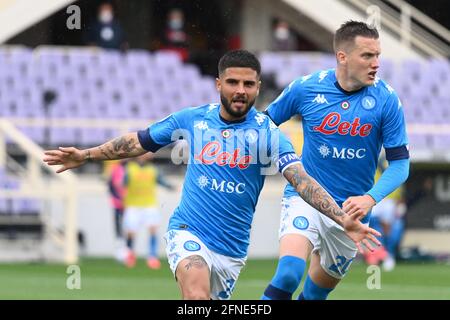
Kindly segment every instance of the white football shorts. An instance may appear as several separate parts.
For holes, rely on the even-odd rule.
[[[234,289],[235,284],[242,268],[245,264],[247,258],[235,258],[219,254],[210,250],[199,238],[188,231],[184,230],[169,230],[164,236],[166,243],[166,252],[170,268],[175,276],[177,267],[180,261],[192,255],[199,255],[205,260],[208,265],[211,275],[210,280],[211,286],[210,290],[211,294],[211,299],[216,300],[226,300],[230,299]]]
[[[320,257],[320,263],[325,272],[334,278],[341,279],[345,274],[357,253],[357,248],[353,241],[346,235],[343,228],[335,222],[308,204],[301,197],[291,196],[293,197],[283,198],[280,222],[279,236],[280,240],[285,234],[297,234],[305,236],[313,244],[313,252],[319,253]]]

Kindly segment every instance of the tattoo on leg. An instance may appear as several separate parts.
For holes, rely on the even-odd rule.
[[[195,255],[185,258],[189,261],[185,266],[186,270],[190,270],[193,267],[200,269],[207,265],[206,261],[200,256],[199,255]]]

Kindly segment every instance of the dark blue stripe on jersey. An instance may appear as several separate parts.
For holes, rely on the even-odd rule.
[[[150,134],[149,129],[145,129],[137,132],[138,139],[142,147],[143,148],[148,151],[155,152],[164,146],[157,143],[153,141]]]
[[[273,122],[278,126],[279,126],[279,124],[275,122],[268,112],[267,110],[263,111],[262,113],[268,116],[272,121]]]
[[[402,146],[398,147],[390,148],[385,148],[386,156],[386,160],[390,161],[395,160],[409,159],[409,151],[406,146]]]

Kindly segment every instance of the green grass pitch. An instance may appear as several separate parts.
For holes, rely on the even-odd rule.
[[[151,270],[146,267],[144,260],[138,260],[137,266],[132,269],[128,269],[111,259],[98,259],[90,258],[81,260],[79,264],[81,272],[81,289],[67,290],[66,283],[69,276],[66,265],[31,263],[0,264],[0,299],[138,299],[180,299],[179,290],[165,261],[160,270]],[[367,274],[367,266],[360,262],[355,262],[350,269],[349,273],[334,292],[330,294],[329,299],[365,299],[369,300],[378,299],[450,299],[450,265],[429,263],[421,264],[398,264],[395,270],[389,273],[381,272],[381,289],[368,289],[366,283],[371,274]],[[241,299],[259,299],[268,282],[271,278],[276,267],[276,260],[249,260],[238,281],[232,298],[236,300]]]

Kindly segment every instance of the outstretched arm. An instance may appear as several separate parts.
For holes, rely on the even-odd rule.
[[[141,146],[136,131],[116,138],[96,147],[82,150],[72,147],[61,147],[57,150],[53,150],[45,151],[45,156],[43,160],[45,162],[49,165],[62,165],[62,167],[56,171],[60,173],[66,170],[79,167],[89,160],[97,161],[110,160],[114,160],[135,157],[148,152]]]
[[[325,189],[313,178],[307,174],[301,163],[295,163],[286,168],[282,173],[304,200],[316,209],[343,227],[347,235],[356,245],[359,251],[363,254],[363,250],[361,243],[365,245],[370,251],[374,250],[368,240],[373,242],[377,245],[382,245],[374,236],[381,236],[377,231],[361,223],[360,219],[363,215],[359,213],[350,216],[343,211]]]

